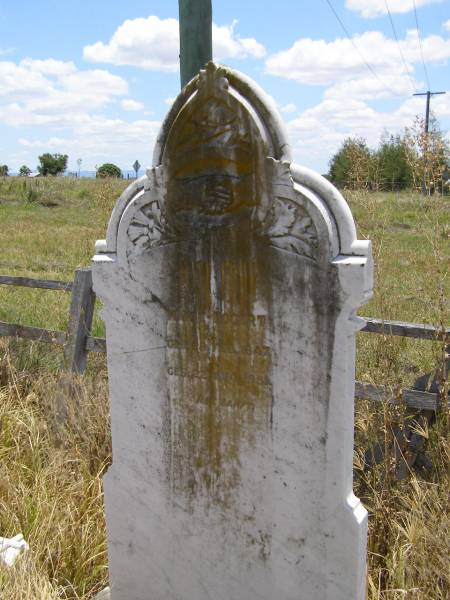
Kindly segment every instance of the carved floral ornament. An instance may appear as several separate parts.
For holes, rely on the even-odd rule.
[[[267,157],[261,129],[251,113],[236,93],[232,93],[223,69],[211,63],[199,75],[198,90],[194,97],[182,107],[169,134],[162,166],[148,170],[145,196],[148,200],[134,215],[128,228],[128,236],[133,245],[143,250],[173,242],[197,238],[206,230],[237,226],[270,240],[270,245],[314,259],[317,246],[317,231],[307,211],[297,203],[289,163]]]
[[[314,223],[306,210],[290,198],[275,196],[272,201],[263,219],[253,224],[252,230],[260,236],[268,238],[273,246],[315,260],[318,243],[317,233]],[[128,237],[134,246],[144,250],[174,242],[190,239],[194,239],[201,234],[201,230],[192,229],[189,235],[177,231],[169,222],[164,212],[164,204],[160,198],[154,198],[139,209],[133,217],[128,229]]]

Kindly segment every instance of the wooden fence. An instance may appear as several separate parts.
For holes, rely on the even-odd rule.
[[[0,321],[0,336],[9,336],[62,345],[67,369],[75,373],[83,373],[86,367],[88,352],[106,352],[106,339],[91,336],[91,331],[95,302],[95,295],[92,289],[92,276],[90,267],[76,270],[74,282],[66,282],[6,276],[0,276],[0,284],[67,292],[71,292],[71,299],[67,331],[57,331],[9,323]],[[377,401],[387,401],[394,404],[403,403],[412,408],[436,410],[440,407],[440,394],[410,389],[393,389],[387,386],[370,384],[357,381],[355,387],[355,398]],[[386,321],[364,317],[366,324],[362,332],[372,333],[438,341],[448,344],[450,340],[450,328],[440,329],[432,326],[396,321]]]

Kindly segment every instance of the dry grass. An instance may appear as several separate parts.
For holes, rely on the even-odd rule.
[[[432,471],[425,477],[411,470],[406,480],[400,481],[395,479],[394,441],[393,428],[406,421],[401,409],[384,406],[379,407],[367,402],[358,401],[356,418],[357,438],[355,453],[356,492],[369,512],[369,600],[447,600],[450,587],[450,565],[449,556],[450,520],[448,491],[450,482],[448,470],[449,451],[448,428],[448,414],[440,414],[434,426],[421,432],[428,440],[427,454],[433,465]],[[384,461],[371,470],[363,469],[363,454],[374,437],[386,448]]]
[[[37,344],[0,339],[0,534],[8,537],[22,532],[32,548],[12,569],[0,569],[0,597],[10,600],[89,600],[107,583],[107,562],[101,478],[110,460],[105,357],[91,355],[88,373],[80,382],[60,384],[60,351]],[[356,411],[356,440],[355,459],[356,489],[369,511],[369,600],[448,600],[450,585],[449,553],[450,523],[448,500],[449,478],[448,412],[441,413],[433,427],[423,429],[433,470],[425,476],[412,473],[406,480],[398,481],[394,477],[393,430],[412,418],[404,409],[358,401]],[[450,228],[448,200],[405,194],[365,194],[354,192],[349,199],[358,223],[359,236],[373,239],[376,264],[376,294],[363,313],[380,318],[406,320],[443,325],[449,322],[448,239]],[[16,269],[0,269],[4,273],[72,279],[74,267],[87,265],[96,237],[103,237],[108,213],[118,190],[101,182],[60,183],[60,207],[48,207],[18,199],[0,186],[0,219],[4,216],[1,247],[2,259],[15,264]],[[362,334],[358,336],[357,379],[394,385],[411,385],[416,377],[443,364],[443,348],[441,343]],[[8,289],[0,291],[0,319],[56,328],[64,328],[68,304],[61,302],[62,293]],[[386,449],[384,461],[371,470],[363,469],[363,452],[376,440]],[[77,390],[69,405],[68,425],[61,431],[57,418],[67,398],[65,391],[69,385]]]
[[[107,565],[101,477],[110,461],[110,441],[105,380],[99,379],[63,383],[55,376],[44,375],[35,379],[13,369],[6,351],[3,362],[3,378],[6,382],[0,393],[0,530],[3,536],[10,537],[21,531],[30,545],[30,551],[11,569],[0,569],[0,590],[7,592],[8,600],[22,600],[68,598],[89,598],[107,584]],[[69,406],[67,425],[61,429],[58,417],[62,405]]]

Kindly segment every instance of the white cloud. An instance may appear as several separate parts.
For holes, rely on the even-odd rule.
[[[62,61],[50,58],[42,60],[27,58],[20,61],[20,66],[30,71],[30,72],[39,73],[45,75],[64,76],[76,72],[77,69],[74,63],[70,61]]]
[[[70,126],[74,122],[82,121],[87,111],[94,111],[103,107],[117,98],[128,94],[128,83],[122,78],[100,69],[80,71],[72,62],[57,61],[53,59],[43,60],[26,59],[18,63],[7,61],[0,61],[0,122],[12,126],[52,125],[58,127]]]
[[[330,42],[308,38],[303,38],[296,41],[291,48],[272,55],[266,61],[266,69],[268,73],[312,85],[337,85],[343,87],[346,81],[360,82],[359,87],[355,82],[352,87],[352,91],[357,97],[366,98],[369,86],[372,97],[394,97],[405,92],[406,80],[410,81],[408,94],[419,84],[412,84],[408,76],[413,73],[416,64],[421,62],[420,45],[416,29],[407,32],[405,39],[399,41],[400,47],[406,62],[406,69],[402,60],[396,41],[385,37],[381,32],[373,31],[354,36],[353,42],[346,38],[339,38]],[[445,62],[450,56],[450,40],[437,35],[429,35],[422,40],[424,58],[428,62]],[[371,75],[366,63],[370,64],[377,76]],[[367,83],[369,78],[373,80],[370,87]],[[354,44],[359,48],[360,54],[355,50]]]
[[[84,47],[83,54],[85,60],[98,63],[108,63],[118,65],[129,65],[151,70],[166,72],[176,72],[179,67],[179,29],[178,20],[172,18],[164,19],[152,15],[146,18],[140,18],[125,20],[117,29],[107,44],[100,41]],[[265,48],[253,38],[242,38],[235,32],[236,20],[230,25],[219,26],[213,23],[213,36],[214,58],[218,60],[225,58],[244,58],[249,56],[260,58],[265,55]]]
[[[19,138],[18,141],[19,144],[27,148],[39,148],[37,149],[48,148],[55,149],[59,146],[63,145],[68,141],[61,138],[55,137],[51,137],[45,142],[38,140],[30,140],[26,138]]]
[[[450,19],[448,20],[447,21],[443,23],[443,28],[448,31],[450,31]]]
[[[213,42],[213,51],[214,59],[219,61],[225,58],[243,58],[250,57],[261,58],[266,55],[266,51],[263,45],[258,42],[255,38],[242,38],[234,32],[238,21],[234,20],[231,25],[218,26],[214,23],[212,28]]]
[[[144,166],[149,166],[151,162],[151,154],[160,125],[159,121],[141,120],[129,122],[119,119],[110,119],[100,116],[85,116],[84,120],[73,124],[70,135],[65,137],[53,136],[43,139],[19,138],[19,144],[28,151],[28,158],[24,157],[31,164],[37,161],[37,155],[44,151],[53,152],[61,152],[69,154],[69,169],[76,169],[75,164],[71,165],[78,156],[83,159],[83,167],[87,169],[93,169],[96,164],[101,164],[105,162],[112,162],[124,169],[131,168],[137,157]]]
[[[401,133],[405,127],[411,125],[417,115],[422,115],[424,110],[424,103],[422,99],[415,97],[410,97],[394,110],[386,112],[377,110],[371,107],[365,102],[348,97],[345,102],[336,98],[326,98],[317,105],[302,112],[299,116],[288,123],[289,136],[294,150],[294,157],[296,161],[310,166],[323,165],[323,170],[328,169],[323,162],[324,157],[331,157],[338,149],[346,137],[362,137],[367,140],[369,146],[376,147],[384,130],[394,133]],[[450,96],[436,96],[433,105],[433,112],[439,120],[450,116]]]
[[[128,94],[128,84],[124,79],[101,69],[79,70],[73,63],[53,60],[36,60],[26,59],[17,64],[10,61],[0,61],[0,124],[18,128],[23,127],[42,128],[46,133],[45,140],[37,133],[32,137],[22,135],[17,141],[24,151],[16,155],[17,167],[23,163],[36,164],[38,154],[47,151],[68,153],[73,160],[82,155],[86,169],[93,168],[95,164],[110,160],[124,166],[131,165],[138,155],[149,164],[151,150],[159,125],[157,121],[137,120],[130,123],[120,119],[108,119],[95,113],[109,104]],[[141,109],[144,105],[124,97],[122,109]]]
[[[346,0],[345,6],[349,9],[357,12],[364,18],[373,18],[388,14],[388,8],[391,13],[407,13],[415,9],[412,0],[389,0],[389,4],[384,0]],[[434,3],[441,2],[444,0],[415,0],[415,4],[417,8]]]
[[[91,62],[108,63],[119,65],[131,65],[147,69],[170,72],[178,69],[179,36],[178,29],[178,21],[172,18],[160,19],[156,16],[150,16],[146,18],[129,19],[119,26],[108,43],[99,41],[92,45],[84,46],[83,55],[86,60]]]
[[[395,97],[404,97],[412,94],[412,83],[410,77],[400,74],[398,75],[386,75],[382,78],[385,86],[381,84],[379,80],[372,76],[364,77],[337,83],[327,88],[324,94],[325,98],[334,98],[342,101],[351,98],[361,100],[370,100],[383,99]],[[414,89],[419,90],[421,87],[420,82],[416,82],[412,80],[414,84]]]
[[[0,48],[0,56],[5,56],[10,54],[14,52],[15,49],[11,47],[7,48]]]
[[[293,103],[289,103],[286,105],[281,107],[280,110],[282,112],[288,114],[295,112],[297,108],[295,104]]]
[[[121,106],[124,110],[129,111],[136,111],[143,110],[145,106],[142,102],[137,101],[130,99],[125,99],[121,101]]]

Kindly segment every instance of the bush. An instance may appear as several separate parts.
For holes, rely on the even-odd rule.
[[[122,173],[119,167],[111,163],[105,163],[99,167],[96,173],[96,177],[104,178],[107,177],[118,178],[122,178]]]
[[[0,176],[8,176],[9,172],[9,169],[7,165],[0,165]]]

